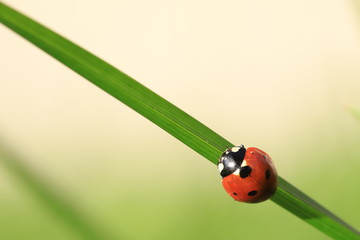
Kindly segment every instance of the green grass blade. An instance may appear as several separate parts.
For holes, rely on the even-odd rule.
[[[288,210],[307,222],[335,239],[360,239],[360,235],[358,231],[336,216],[312,199],[303,193],[295,187],[282,178],[279,178],[279,186],[277,191],[275,195],[271,198],[274,202]]]
[[[0,2],[0,21],[5,25],[73,70],[85,78],[156,124],[194,150],[215,164],[217,163],[219,157],[226,146],[234,146],[231,143],[204,125],[158,95],[142,85],[127,75],[92,54],[31,19],[5,5]],[[359,239],[360,235],[358,231],[354,229],[341,220],[280,177],[280,184],[277,193],[273,196],[272,200],[278,204],[326,234],[336,239]]]
[[[59,192],[54,192],[54,188],[50,186],[44,179],[40,179],[34,172],[25,166],[22,160],[0,141],[0,162],[29,190],[34,195],[35,195],[45,208],[56,217],[61,220],[65,225],[82,239],[89,240],[111,239],[104,232],[97,230],[97,227],[90,223],[85,216],[84,216],[67,201],[63,198]]]

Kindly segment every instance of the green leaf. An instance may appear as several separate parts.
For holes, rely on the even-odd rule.
[[[227,146],[234,146],[231,143],[186,113],[147,88],[119,70],[73,43],[40,24],[9,7],[4,4],[0,3],[0,21],[5,25],[91,82],[133,109],[215,164],[217,163],[219,157]],[[272,198],[273,201],[326,234],[337,239],[359,239],[360,235],[358,231],[353,228],[287,182],[283,178],[279,177],[279,186],[277,192]]]

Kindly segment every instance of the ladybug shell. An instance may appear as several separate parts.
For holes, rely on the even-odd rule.
[[[244,178],[240,177],[239,171],[235,171],[235,172],[223,178],[222,183],[224,188],[230,196],[234,199],[238,201],[250,203],[256,203],[264,201],[271,197],[276,191],[278,182],[277,177],[277,173],[274,165],[272,160],[268,154],[259,149],[254,147],[246,148],[246,152],[244,158],[243,163],[241,167],[249,166],[251,170],[250,174]]]

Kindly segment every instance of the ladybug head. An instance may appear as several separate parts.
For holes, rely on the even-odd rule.
[[[246,150],[244,146],[240,145],[241,146],[237,146],[230,148],[228,148],[221,156],[219,160],[218,167],[218,169],[220,173],[223,178],[233,173],[240,168],[245,156]]]

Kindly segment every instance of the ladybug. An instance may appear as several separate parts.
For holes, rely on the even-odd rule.
[[[250,203],[256,203],[264,201],[270,198],[276,191],[278,183],[277,172],[272,160],[268,154],[257,148],[253,147],[246,148],[242,145],[229,148],[219,157],[218,169],[222,178],[222,184],[227,193],[234,199],[238,201]]]

